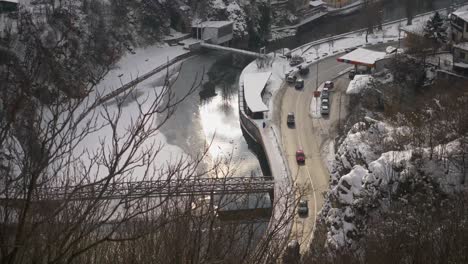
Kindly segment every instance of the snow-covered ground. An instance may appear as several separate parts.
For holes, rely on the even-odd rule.
[[[313,97],[310,104],[310,113],[313,118],[322,118],[320,110],[321,106],[321,98],[319,97]],[[324,84],[323,82],[318,88],[317,90],[321,92],[323,90]]]
[[[458,167],[452,165],[450,170],[447,170],[448,165],[437,159],[430,160],[423,159],[421,166],[417,167],[414,161],[415,155],[413,146],[406,146],[400,151],[390,150],[393,142],[399,137],[407,136],[411,132],[408,127],[395,127],[387,123],[366,117],[364,122],[356,123],[344,139],[337,152],[332,169],[332,188],[329,194],[329,199],[337,202],[327,204],[322,213],[326,223],[329,227],[327,235],[327,246],[333,248],[338,248],[354,244],[353,235],[358,231],[355,225],[355,208],[365,204],[365,197],[379,197],[380,193],[395,191],[400,183],[404,182],[409,177],[413,177],[421,167],[425,174],[436,180],[445,191],[450,192],[462,187],[459,183],[463,174]],[[456,147],[460,142],[454,141],[442,146],[436,146],[434,152],[449,157],[456,154]],[[422,156],[429,156],[429,148],[422,148]],[[348,171],[344,175],[340,175],[344,171]]]
[[[180,55],[187,53],[188,51],[181,46],[170,46],[166,44],[162,44],[158,45],[154,45],[144,48],[135,49],[134,53],[126,53],[119,61],[114,69],[112,69],[98,85],[97,89],[102,94],[107,92],[105,91],[112,91],[142,75],[152,70],[174,58]],[[154,77],[160,77],[166,73],[163,72]]]
[[[78,131],[88,129],[89,122],[96,127],[102,127],[86,135],[78,144],[73,153],[77,161],[79,171],[91,165],[90,172],[80,172],[85,173],[92,179],[105,177],[109,173],[101,162],[93,162],[93,155],[101,151],[100,157],[110,156],[113,152],[112,148],[116,146],[112,145],[113,131],[107,118],[113,119],[120,115],[116,129],[117,137],[121,137],[125,140],[138,122],[141,113],[154,110],[155,102],[162,91],[165,77],[168,73],[171,79],[176,78],[181,63],[177,63],[166,70],[157,73],[138,84],[131,92],[123,93],[99,106],[83,120],[78,124]],[[172,47],[165,45],[137,49],[133,52],[125,55],[88,96],[86,101],[81,104],[75,113],[75,117],[79,115],[92,105],[96,99],[117,89],[123,85],[148,72],[174,58],[187,52],[179,46]],[[123,166],[125,159],[130,157],[136,160],[142,158],[126,176],[125,180],[137,180],[148,179],[149,175],[158,173],[158,169],[171,161],[175,161],[184,155],[183,151],[178,147],[166,144],[166,138],[155,130],[154,134],[139,147],[139,151],[132,153],[128,151],[122,156],[118,166]],[[150,165],[149,172],[143,165],[148,164],[147,155],[142,154],[153,146],[157,146],[161,144],[165,146]],[[156,114],[153,114],[144,128],[150,131],[158,123]],[[119,148],[124,148],[123,141],[119,143]],[[117,104],[121,104],[121,111],[119,111]]]
[[[362,90],[368,87],[369,83],[373,81],[372,80],[373,78],[369,75],[355,75],[354,79],[350,81],[350,82],[346,91],[346,94],[357,94],[361,93]]]

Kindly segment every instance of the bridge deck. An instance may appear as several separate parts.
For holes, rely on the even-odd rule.
[[[239,49],[212,44],[211,44],[203,42],[201,43],[201,47],[210,49],[219,50],[225,51],[232,52],[244,55],[249,56],[260,58],[264,58],[267,56],[263,54],[250,51]]]
[[[42,200],[70,200],[105,199],[109,200],[116,199],[132,199],[168,196],[182,196],[199,195],[222,194],[239,194],[268,192],[273,191],[274,185],[274,181],[269,177],[234,177],[230,178],[205,178],[182,180],[139,181],[107,184],[93,184],[78,186],[43,188],[34,195],[35,199]],[[14,197],[18,200],[18,195],[11,195],[10,193],[9,197]]]

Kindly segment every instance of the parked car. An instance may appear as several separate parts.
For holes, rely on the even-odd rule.
[[[296,152],[296,160],[298,164],[304,164],[305,162],[305,156],[304,152],[300,147]]]
[[[289,112],[291,113],[288,113],[287,118],[287,125],[290,127],[295,125],[295,117],[293,112]]]
[[[327,98],[322,98],[321,105],[325,105],[329,106],[329,99]]]
[[[297,79],[295,83],[295,88],[298,89],[302,89],[304,86],[304,80],[302,79]]]
[[[304,63],[304,58],[300,56],[296,55],[294,57],[293,55],[289,64],[291,65],[289,66],[296,66],[302,63],[303,61]]]
[[[304,67],[301,65],[299,65],[298,68],[299,68],[299,72],[301,75],[305,75],[309,73],[310,71],[309,67]]]
[[[321,96],[322,100],[324,98],[328,99],[329,97],[329,89],[324,87],[322,91],[321,92]]]
[[[308,201],[306,200],[300,200],[298,207],[298,214],[302,216],[307,215],[308,213]]]
[[[324,85],[325,88],[332,89],[334,88],[334,83],[331,81],[326,81]]]
[[[322,104],[321,107],[321,114],[324,115],[329,115],[330,111],[329,105]]]

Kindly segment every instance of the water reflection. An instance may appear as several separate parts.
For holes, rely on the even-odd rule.
[[[256,156],[251,152],[249,146],[245,140],[239,123],[238,102],[237,91],[238,93],[238,82],[241,69],[250,61],[239,60],[229,54],[224,54],[218,59],[206,74],[208,78],[202,87],[199,93],[200,104],[199,108],[201,125],[206,138],[209,140],[213,139],[209,153],[214,159],[221,158],[231,158],[234,164],[238,164],[235,174],[241,176],[253,175],[262,175],[259,163]]]

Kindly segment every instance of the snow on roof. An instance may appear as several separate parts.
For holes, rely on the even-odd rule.
[[[458,9],[454,12],[452,14],[458,17],[463,20],[468,22],[468,6],[463,6],[465,7],[462,7]]]
[[[18,4],[20,2],[17,0],[0,0],[0,2],[9,2]]]
[[[210,21],[198,22],[194,21],[192,24],[192,27],[203,28],[209,27],[218,28],[228,25],[233,24],[233,22],[231,21]]]
[[[363,48],[359,48],[337,59],[337,61],[352,64],[371,66],[373,66],[377,60],[383,59],[386,55],[386,53],[384,52],[380,52],[369,50]]]
[[[463,42],[456,44],[452,47],[460,49],[467,51],[468,51],[468,42]]]
[[[272,73],[270,72],[264,72],[260,73],[249,73],[245,74],[244,79],[244,94],[247,105],[249,109],[253,112],[263,112],[268,111],[268,107],[263,103],[261,93],[263,90]]]
[[[318,7],[319,6],[324,5],[324,2],[320,0],[315,0],[313,1],[309,1],[309,5],[314,7]]]

